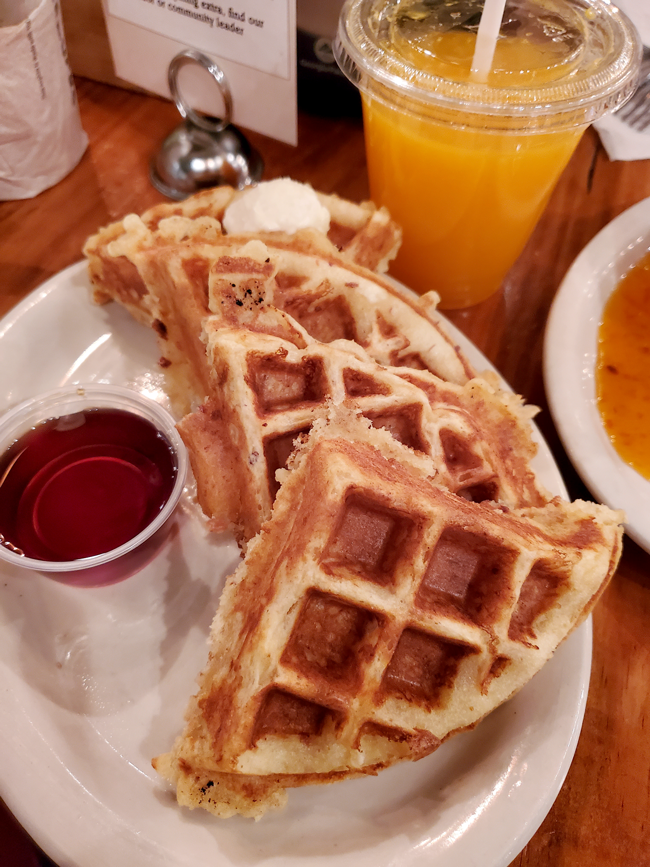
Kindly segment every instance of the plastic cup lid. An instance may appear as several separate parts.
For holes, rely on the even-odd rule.
[[[493,67],[487,81],[472,80],[470,70],[473,48],[483,5],[481,0],[441,0],[434,2],[387,0],[349,0],[342,9],[334,51],[341,70],[367,96],[424,118],[444,112],[483,117],[483,123],[504,122],[509,130],[543,131],[550,128],[586,125],[623,104],[636,88],[642,44],[632,22],[615,6],[605,0],[509,0],[506,6]],[[543,61],[530,64],[530,53],[519,70],[510,47],[523,41],[542,49]],[[451,58],[448,51],[436,57],[436,44],[444,45],[444,40],[455,40]]]

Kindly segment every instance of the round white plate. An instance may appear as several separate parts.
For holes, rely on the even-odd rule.
[[[604,306],[609,296],[621,279],[650,249],[650,197],[624,212],[604,227],[580,253],[565,276],[552,305],[546,328],[544,348],[544,377],[548,401],[556,427],[572,462],[594,497],[611,508],[623,509],[627,516],[626,531],[642,547],[650,553],[650,483],[619,457],[604,428],[596,401],[595,378],[598,332]]]
[[[179,510],[175,537],[155,561],[124,583],[97,589],[71,589],[41,576],[2,568],[0,579],[0,794],[46,853],[66,867],[254,867],[292,863],[296,867],[430,867],[505,867],[529,841],[553,803],[571,762],[583,719],[591,662],[591,621],[578,629],[530,684],[470,733],[457,736],[427,759],[391,768],[376,777],[290,791],[288,808],[257,823],[238,817],[221,822],[205,812],[182,810],[151,768],[150,758],[170,748],[207,655],[206,637],[224,579],[239,560],[237,548],[229,537],[209,537],[187,493]],[[0,411],[23,398],[72,381],[125,383],[165,403],[154,335],[137,324],[116,303],[99,308],[89,303],[85,264],[79,263],[54,277],[0,321]],[[537,467],[546,486],[562,493],[563,485],[548,449],[542,444]],[[449,327],[478,368],[490,366],[459,332]]]

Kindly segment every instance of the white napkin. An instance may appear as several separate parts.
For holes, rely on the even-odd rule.
[[[75,91],[69,67],[58,0],[0,0],[0,200],[14,200],[31,198],[61,180],[77,165],[87,146],[87,137],[81,125]]]
[[[634,130],[628,126],[614,114],[606,116],[595,124],[603,145],[608,155],[611,160],[635,160],[650,159],[650,127],[642,132]],[[645,46],[650,46],[650,0],[616,0],[616,4],[634,23]]]

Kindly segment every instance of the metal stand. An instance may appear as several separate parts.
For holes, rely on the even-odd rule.
[[[225,75],[218,65],[206,55],[194,49],[187,49],[176,55],[171,61],[168,72],[170,91],[183,121],[164,141],[159,152],[151,158],[150,178],[153,185],[167,197],[179,201],[202,189],[220,185],[229,185],[239,189],[258,182],[261,178],[264,165],[260,155],[237,128],[231,125],[232,98]],[[220,119],[199,115],[184,99],[178,86],[178,75],[181,67],[188,62],[197,62],[210,73],[220,89],[224,102],[224,117]]]

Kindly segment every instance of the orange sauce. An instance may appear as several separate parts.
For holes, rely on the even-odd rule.
[[[605,429],[620,457],[646,478],[650,480],[650,250],[641,260],[621,281],[608,300],[604,310],[599,332],[596,372],[596,388],[598,405]]]

